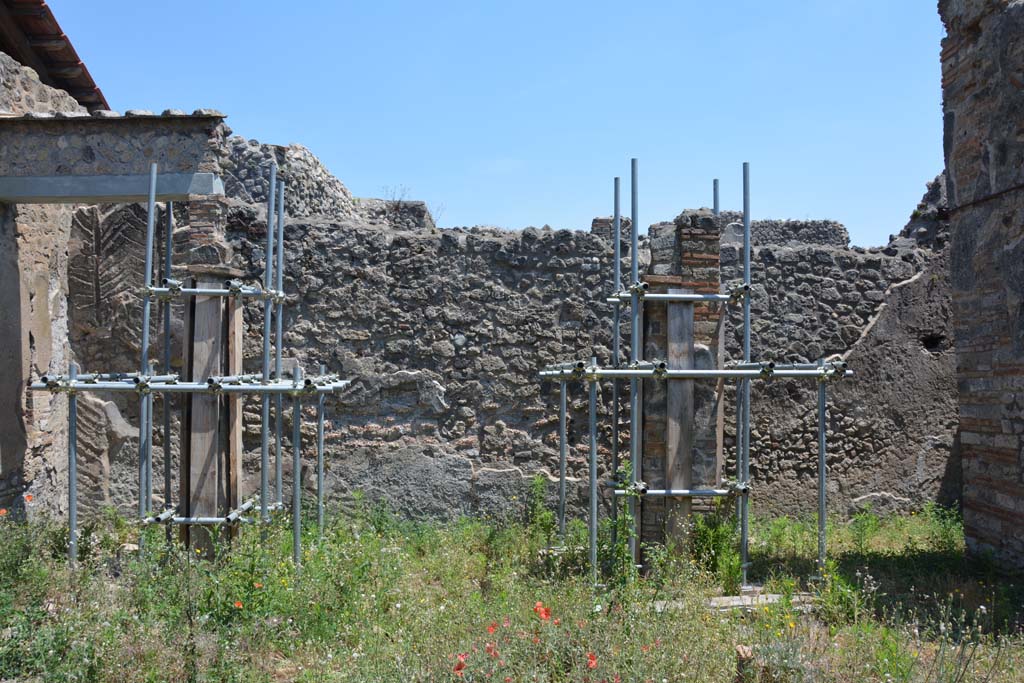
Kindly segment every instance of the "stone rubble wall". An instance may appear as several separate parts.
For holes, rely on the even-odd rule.
[[[871,505],[876,510],[912,511],[929,499],[951,504],[958,500],[960,483],[955,392],[955,359],[952,347],[946,230],[940,196],[943,176],[933,182],[904,232],[884,248],[838,247],[824,239],[815,244],[774,244],[752,239],[752,358],[780,362],[813,362],[822,357],[845,357],[856,375],[828,388],[829,510],[845,515]],[[751,462],[754,507],[761,512],[795,514],[815,509],[817,492],[817,384],[800,379],[752,383]],[[724,242],[721,247],[723,282],[742,280],[742,243]],[[742,308],[730,308],[725,351],[730,359],[742,359]],[[735,472],[735,405],[732,391],[726,403],[727,472]],[[799,222],[791,221],[791,232],[801,233]]]
[[[351,219],[359,213],[354,200],[346,187],[326,169],[317,157],[305,146],[294,144],[286,146],[270,145],[232,135],[227,141],[229,151],[220,164],[226,195],[242,203],[262,207],[264,215],[269,185],[270,167],[275,162],[278,167],[278,177],[286,183],[285,213],[288,217],[325,216],[338,220]]]
[[[211,163],[224,175],[229,197],[203,227],[189,224],[206,215],[176,204],[175,261],[180,265],[195,261],[193,232],[200,229],[211,242],[210,257],[222,255],[254,281],[260,279],[265,238],[265,204],[270,160],[275,159],[288,186],[285,289],[289,295],[284,342],[309,372],[320,362],[354,380],[351,388],[328,400],[328,500],[349,500],[357,489],[412,516],[505,515],[520,509],[529,477],[557,473],[557,385],[539,382],[535,371],[549,362],[610,355],[611,306],[604,300],[611,288],[610,223],[596,220],[591,233],[545,229],[435,228],[423,203],[354,199],[306,148],[273,146],[228,136],[225,126]],[[845,229],[830,221],[754,221],[754,350],[759,357],[807,361],[828,354],[845,354],[857,371],[857,380],[829,388],[836,402],[830,416],[831,505],[842,513],[870,503],[904,509],[920,506],[923,498],[955,499],[958,483],[948,282],[944,265],[948,250],[933,191],[901,235],[883,249],[849,248]],[[74,357],[89,370],[133,370],[138,356],[138,316],[144,217],[138,205],[82,207],[45,229],[35,218],[8,233],[38,246],[32,272],[46,273],[44,288],[23,303],[40,332],[29,338],[51,349],[39,367],[65,368],[68,317]],[[781,381],[754,390],[754,469],[757,509],[791,513],[812,511],[816,430],[812,387]],[[123,397],[89,397],[82,406],[83,504],[89,509],[112,503],[129,512],[135,506],[136,402]],[[27,488],[57,511],[65,498],[62,398],[24,395],[23,387],[7,393],[23,402],[13,414],[25,414],[48,446],[25,463],[2,456],[8,496]],[[726,226],[739,215],[724,213],[714,225],[727,235],[717,257],[686,246],[692,232],[709,220],[706,212],[685,212],[673,222],[655,225],[640,243],[640,272],[656,277],[676,274],[663,268],[688,253],[709,256],[708,273],[720,267],[722,283],[740,279],[738,251]],[[587,422],[585,386],[570,383],[570,503],[579,507],[586,495]],[[256,487],[259,431],[258,401],[246,403],[246,489]],[[246,369],[258,370],[262,311],[253,303],[247,309]],[[610,475],[610,383],[600,384],[602,478]],[[314,427],[308,406],[302,478],[312,490]],[[727,318],[726,353],[738,355],[735,311]],[[12,102],[42,101],[43,94],[7,95]],[[162,438],[157,434],[154,469],[162,471]],[[152,356],[159,357],[158,317],[154,316]],[[715,318],[708,311],[699,334],[709,335]],[[727,415],[726,447],[732,446],[734,417]],[[175,338],[173,356],[180,365],[180,339]]]
[[[328,399],[327,449],[330,465],[326,482],[333,498],[360,490],[409,514],[448,517],[469,513],[499,515],[520,507],[528,478],[540,472],[550,478],[557,473],[557,385],[539,382],[535,372],[545,364],[595,353],[607,358],[610,342],[610,305],[605,303],[611,246],[601,238],[580,232],[529,228],[520,232],[478,228],[435,231],[400,231],[363,224],[303,221],[287,225],[285,290],[289,292],[285,342],[307,370],[322,362],[354,381],[349,390]],[[585,388],[571,384],[569,475],[575,479],[586,477],[587,433]],[[244,269],[258,267],[260,236],[247,231],[229,234]],[[256,449],[259,424],[257,406],[251,403],[246,412],[246,435]],[[257,333],[247,339],[247,364],[253,369],[260,345]],[[609,415],[610,389],[602,386],[601,414]],[[604,420],[602,449],[606,463],[610,425]],[[314,424],[305,425],[311,438]]]
[[[947,31],[942,48],[944,139],[951,221],[950,257],[963,467],[963,513],[968,546],[977,553],[990,553],[1009,567],[1024,568],[1024,266],[1024,39],[1024,4],[1017,0],[939,0],[939,10]]]
[[[753,244],[814,244],[845,248],[849,246],[849,235],[847,229],[840,223],[831,220],[753,219],[751,223],[751,240]],[[723,241],[742,242],[742,212],[730,211],[721,211],[718,219],[722,226],[721,231]]]
[[[319,216],[290,218],[286,228],[286,344],[308,371],[321,362],[355,380],[350,390],[328,400],[328,486],[332,500],[348,500],[357,489],[410,515],[450,517],[473,513],[500,515],[519,508],[529,476],[557,474],[557,385],[537,382],[536,369],[549,362],[610,355],[611,245],[599,220],[591,233],[532,228],[516,232],[492,228],[427,229],[413,220],[402,230],[358,212],[346,219]],[[955,498],[956,465],[950,420],[952,367],[942,303],[944,276],[935,254],[908,237],[898,245],[872,250],[817,244],[763,244],[755,247],[754,310],[764,316],[754,329],[754,350],[780,360],[815,359],[819,354],[848,353],[856,366],[860,353],[880,369],[859,368],[857,381],[834,388],[837,405],[831,417],[832,506],[843,514],[868,502],[907,510],[921,505],[920,489],[935,497]],[[757,509],[791,513],[813,510],[816,427],[812,388],[778,381],[754,394],[754,469]],[[134,497],[134,437],[118,425],[135,420],[134,402],[96,406],[97,416],[114,407],[121,421],[104,421],[94,441],[117,446],[94,470],[109,478],[98,500],[115,499],[128,510]],[[137,301],[131,291],[110,292],[104,310],[115,311],[116,324],[88,343],[75,336],[76,353],[115,368],[134,366]],[[261,207],[234,196],[225,222],[232,264],[257,279],[262,268],[265,222]],[[641,244],[641,272],[655,275],[682,253],[676,241],[709,216],[687,211],[676,221],[653,227]],[[585,386],[570,384],[570,492],[577,503],[586,496],[587,427]],[[139,250],[140,220],[130,207],[96,208],[105,232],[124,231],[123,253]],[[912,371],[925,378],[925,399],[909,393],[884,406],[874,398],[892,374]],[[255,487],[259,431],[258,402],[246,404],[247,486]],[[601,477],[610,475],[610,383],[601,384]],[[258,370],[262,311],[252,303],[247,310],[247,369]],[[737,245],[725,243],[718,254],[724,283],[740,279]],[[72,299],[85,315],[96,298],[82,277],[73,276]],[[312,487],[312,412],[307,417],[303,479]],[[734,313],[726,332],[729,354],[737,354]],[[73,252],[72,274],[91,261]],[[734,418],[727,413],[726,447],[732,445]],[[126,270],[138,259],[123,258]],[[800,222],[787,222],[800,235]]]
[[[435,230],[436,226],[433,218],[425,202],[412,200],[360,198],[355,200],[357,209],[364,220],[373,225],[385,225],[398,230]]]
[[[157,115],[147,111],[130,112],[122,118],[111,112],[98,111],[91,115],[81,112],[27,113],[24,118],[10,118],[0,129],[0,176],[116,175],[149,175],[152,160],[159,160],[161,173],[219,172],[221,138],[227,129],[221,122],[222,115],[211,110],[198,110],[191,116],[180,113]],[[116,118],[117,129],[112,129],[110,118]]]

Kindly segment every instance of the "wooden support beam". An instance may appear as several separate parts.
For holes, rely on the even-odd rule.
[[[28,38],[28,42],[31,47],[39,49],[52,50],[59,50],[63,49],[69,45],[68,40],[63,36],[33,36]]]
[[[194,394],[184,397],[180,497],[187,516],[206,517],[224,517],[242,503],[242,395]],[[211,376],[242,374],[243,355],[243,306],[241,300],[222,297],[191,297],[186,313],[185,376],[192,381],[204,381]],[[221,288],[225,279],[241,276],[241,271],[224,267],[193,266],[189,286]],[[214,542],[209,527],[194,526],[183,529],[183,541],[209,556]]]
[[[68,63],[62,64],[55,64],[47,67],[48,72],[54,77],[59,78],[74,78],[83,74],[83,67],[81,63],[74,64]]]
[[[673,489],[691,489],[693,480],[693,457],[696,432],[695,423],[694,380],[667,380],[666,419],[666,456],[665,467],[666,487]],[[695,362],[694,333],[694,304],[686,302],[668,302],[667,307],[667,364],[669,369],[693,369]],[[687,498],[669,498],[666,502],[666,541],[682,548],[686,539],[692,506],[691,500]],[[668,293],[686,293],[681,289],[670,289]]]
[[[243,501],[241,486],[242,481],[243,429],[243,396],[236,394],[228,394],[222,398],[226,404],[223,411],[226,417],[224,459],[224,467],[226,474],[226,497],[225,514],[239,507]],[[243,307],[241,298],[237,297],[226,301],[226,345],[227,355],[225,367],[227,375],[239,375],[243,373],[244,334]],[[233,536],[237,534],[237,527],[232,527],[231,531]]]
[[[189,404],[189,420],[185,425],[183,436],[187,457],[180,475],[188,487],[182,500],[186,504],[188,516],[217,517],[225,496],[221,484],[220,396],[197,394],[187,396],[185,402]],[[186,370],[188,381],[203,381],[211,375],[223,375],[224,347],[223,297],[193,297],[191,304],[190,336],[185,342],[189,348],[189,362]],[[209,555],[212,550],[212,538],[206,530],[196,527],[189,530],[189,544]],[[192,287],[220,287],[223,281],[218,279],[198,277],[192,279]]]

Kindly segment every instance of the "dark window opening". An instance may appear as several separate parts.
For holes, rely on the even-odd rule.
[[[931,353],[939,353],[944,349],[945,343],[945,339],[944,335],[938,334],[929,334],[922,337],[920,340],[924,348]]]

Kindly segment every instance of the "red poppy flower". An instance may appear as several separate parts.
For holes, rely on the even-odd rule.
[[[259,582],[256,582],[253,584],[255,589],[261,589],[263,588],[263,584]]]
[[[457,656],[457,661],[453,668],[453,671],[457,677],[463,677],[463,672],[466,667],[465,661],[468,655],[464,653],[459,653]]]
[[[235,608],[240,609],[243,607],[243,603],[240,601],[236,601],[233,603]]]
[[[587,668],[591,669],[595,669],[598,664],[596,655],[592,652],[587,652]]]
[[[494,634],[497,629],[497,624],[498,623],[494,622],[487,627],[487,630],[488,634]]]
[[[551,619],[551,611],[549,607],[545,607],[542,602],[539,601],[535,604],[534,611],[540,619],[545,621]]]
[[[6,516],[8,512],[6,508],[0,508],[0,516]]]
[[[31,494],[25,494],[23,499],[27,502],[31,503],[33,499],[33,495]]]

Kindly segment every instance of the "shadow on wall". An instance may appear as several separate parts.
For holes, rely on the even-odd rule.
[[[22,414],[21,399],[26,388],[23,382],[23,346],[32,341],[22,339],[21,285],[15,207],[0,202],[0,338],[3,342],[0,354],[0,432],[3,436],[0,446],[0,506],[8,506],[20,490],[22,469],[27,445],[26,430]]]
[[[959,427],[954,436],[952,447],[943,474],[937,496],[937,502],[946,507],[955,507],[962,511],[963,478],[960,443],[960,432]]]

